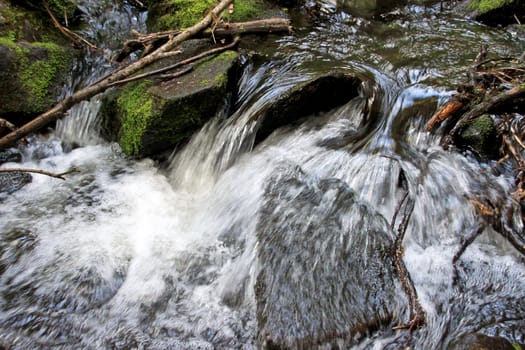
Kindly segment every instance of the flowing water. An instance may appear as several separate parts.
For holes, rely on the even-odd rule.
[[[408,332],[391,330],[409,319],[408,301],[392,268],[388,252],[395,236],[388,224],[407,190],[416,203],[404,241],[404,258],[426,315],[426,325],[413,333],[413,347],[419,349],[445,349],[462,336],[478,332],[525,344],[525,267],[523,258],[496,232],[488,228],[467,249],[454,269],[451,259],[479,221],[469,199],[481,195],[497,203],[507,197],[513,179],[470,156],[442,150],[438,137],[423,132],[425,122],[461,81],[481,42],[486,42],[492,52],[504,56],[520,54],[525,45],[510,34],[423,6],[408,6],[401,17],[376,22],[336,12],[320,24],[269,43],[263,64],[246,56],[239,86],[239,100],[231,117],[216,116],[185,147],[176,151],[168,164],[127,159],[114,144],[103,142],[96,132],[97,101],[80,106],[70,113],[78,122],[59,127],[50,135],[34,137],[23,151],[23,166],[60,172],[74,167],[80,171],[64,181],[36,175],[26,187],[0,199],[0,345],[15,349],[137,349],[255,349],[263,346],[267,334],[292,347],[295,339],[351,332],[350,336],[333,337],[341,348],[370,349],[399,348]],[[299,126],[281,128],[261,143],[254,145],[257,126],[250,117],[267,108],[279,94],[308,79],[313,73],[335,69],[354,74],[363,79],[360,95],[341,107],[309,118]],[[367,331],[352,332],[347,325],[362,322],[375,325]],[[516,219],[516,230],[524,230]]]

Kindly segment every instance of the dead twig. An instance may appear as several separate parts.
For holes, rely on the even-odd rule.
[[[411,332],[424,324],[425,320],[425,314],[418,298],[416,289],[404,262],[403,259],[404,252],[402,244],[408,225],[409,220],[413,212],[415,203],[406,193],[395,213],[391,226],[394,227],[396,218],[404,204],[403,216],[397,230],[397,235],[394,244],[395,252],[394,265],[399,278],[401,280],[402,286],[409,299],[410,307],[410,321],[404,324],[398,325],[392,328],[395,330],[407,329]]]
[[[111,83],[109,87],[120,85],[155,75],[167,72],[174,69],[178,68],[196,61],[210,55],[215,54],[231,49],[236,46],[239,42],[239,38],[236,38],[232,43],[216,48],[208,50],[199,54],[169,66],[164,67],[159,69],[141,74],[125,79]],[[186,70],[183,74],[188,72],[192,69]]]
[[[44,175],[55,178],[63,180],[66,180],[65,175],[68,175],[73,173],[77,173],[80,171],[75,168],[69,170],[61,173],[53,173],[46,171],[38,169],[16,168],[0,168],[0,173],[34,173]]]
[[[72,41],[74,45],[80,48],[82,46],[81,42],[90,48],[95,50],[99,50],[96,46],[76,33],[61,25],[52,13],[49,8],[46,1],[44,4],[46,10],[51,18],[53,23],[58,30],[65,36]]]

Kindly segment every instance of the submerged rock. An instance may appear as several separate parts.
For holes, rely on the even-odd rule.
[[[27,173],[14,172],[12,173],[0,173],[0,194],[10,194],[20,189],[32,181],[32,176]]]
[[[511,350],[522,349],[518,344],[512,344],[504,338],[497,337],[493,337],[478,333],[466,335],[458,339],[451,344],[448,349],[451,350]]]
[[[207,121],[227,106],[227,101],[230,90],[231,77],[235,72],[238,53],[231,51],[227,51],[215,57],[203,59],[193,65],[194,69],[189,73],[178,78],[165,80],[153,79],[147,79],[128,84],[121,91],[109,93],[103,101],[102,111],[107,129],[112,129],[105,133],[114,137],[127,155],[139,157],[152,155],[171,148],[178,143],[187,139],[200,127]]]
[[[253,117],[259,124],[256,136],[255,143],[259,143],[263,140],[279,127],[293,123],[306,116],[329,110],[340,106],[358,96],[361,82],[358,78],[353,75],[342,73],[329,73],[317,77],[303,83],[297,85],[292,89],[285,93],[281,94],[277,100],[271,105],[269,109]]]
[[[255,287],[259,343],[265,349],[315,349],[344,344],[345,348],[359,341],[362,336],[369,334],[392,322],[405,304],[395,282],[392,251],[394,238],[386,219],[358,199],[345,183],[335,179],[310,182],[299,169],[284,168],[277,171],[275,176],[268,181],[263,209],[257,227],[259,270]]]

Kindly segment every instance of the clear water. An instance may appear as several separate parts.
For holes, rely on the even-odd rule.
[[[476,332],[501,336],[515,342],[525,343],[525,268],[523,259],[499,234],[488,228],[465,252],[455,270],[451,262],[463,239],[479,221],[468,199],[481,194],[496,202],[508,195],[512,179],[492,173],[491,167],[470,157],[440,149],[437,137],[424,133],[424,125],[439,103],[451,94],[450,87],[461,80],[465,66],[476,54],[479,41],[487,41],[495,54],[508,55],[523,52],[524,44],[510,35],[431,8],[406,7],[407,17],[383,24],[338,13],[322,25],[279,40],[263,64],[247,63],[240,85],[240,100],[232,117],[212,119],[183,149],[177,151],[167,165],[147,159],[137,161],[124,158],[117,145],[105,143],[96,134],[97,101],[80,106],[69,118],[78,122],[58,127],[56,133],[32,139],[24,151],[23,166],[61,172],[74,167],[80,171],[64,181],[37,175],[21,190],[0,199],[0,345],[16,349],[52,348],[121,349],[257,349],[262,344],[260,328],[271,329],[257,315],[263,312],[255,290],[263,274],[276,285],[270,312],[282,303],[295,318],[275,320],[273,332],[288,337],[308,336],[308,330],[322,334],[333,328],[342,328],[356,307],[344,312],[329,305],[332,300],[345,300],[346,275],[330,274],[340,268],[351,273],[376,267],[375,249],[394,240],[387,226],[407,188],[416,202],[404,243],[404,257],[426,315],[426,326],[413,333],[415,349],[443,349],[460,336]],[[308,119],[298,127],[282,129],[254,147],[255,125],[250,117],[267,108],[280,93],[309,78],[311,73],[335,68],[359,75],[364,81],[359,97],[334,110]],[[377,330],[338,341],[342,348],[369,349],[397,348],[408,336],[406,331],[392,331],[393,326],[408,321],[407,299],[394,276],[384,288],[391,315]],[[374,274],[363,273],[352,283],[353,288],[374,283]],[[338,254],[351,254],[348,259],[364,267],[349,268]],[[300,281],[321,289],[319,294],[308,288],[294,288]],[[371,106],[372,114],[364,113],[364,105]],[[304,241],[305,250],[296,248]]]

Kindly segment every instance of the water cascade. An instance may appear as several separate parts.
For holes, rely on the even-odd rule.
[[[80,170],[63,181],[38,175],[21,190],[0,198],[0,346],[16,349],[256,349],[261,347],[318,348],[396,349],[406,342],[409,332],[392,328],[408,321],[410,311],[406,295],[393,269],[392,250],[395,234],[389,225],[402,198],[408,192],[415,203],[404,241],[404,258],[426,315],[426,325],[412,333],[414,349],[447,349],[464,336],[479,333],[525,344],[525,267],[523,257],[498,233],[489,228],[469,246],[454,268],[452,258],[479,220],[469,199],[480,193],[497,203],[507,197],[512,179],[493,172],[491,164],[477,161],[473,156],[442,150],[437,137],[424,132],[424,125],[439,103],[449,96],[465,65],[475,56],[479,40],[487,41],[494,52],[503,55],[520,53],[525,45],[511,35],[450,15],[440,15],[435,8],[407,6],[403,18],[385,24],[336,12],[320,25],[278,40],[274,51],[262,65],[246,58],[235,111],[228,119],[218,114],[164,165],[149,159],[131,160],[122,155],[118,146],[98,138],[96,127],[96,101],[77,107],[70,117],[83,121],[60,127],[51,135],[34,139],[23,151],[23,166],[59,172],[74,167]],[[329,68],[353,74],[363,80],[358,96],[338,108],[306,118],[301,124],[279,129],[260,143],[255,144],[257,125],[250,117],[269,107],[277,95],[306,80],[314,72]]]

